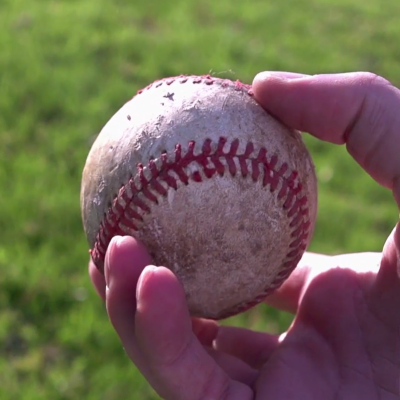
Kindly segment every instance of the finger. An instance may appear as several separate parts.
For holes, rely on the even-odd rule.
[[[222,326],[214,343],[214,349],[220,352],[228,354],[243,361],[251,367],[255,369],[260,369],[267,361],[271,355],[276,349],[280,342],[280,336],[268,334],[266,333],[256,332],[241,328]]]
[[[106,299],[107,310],[111,321],[121,338],[123,342],[129,339],[133,335],[134,327],[134,318],[136,311],[136,288],[139,277],[146,265],[151,264],[151,259],[147,252],[136,240],[131,237],[117,237],[112,239],[108,248],[105,261],[105,274],[107,286]],[[125,317],[130,314],[130,318]]]
[[[369,252],[346,254],[331,256],[316,253],[306,252],[303,256],[295,270],[279,289],[265,299],[266,304],[278,309],[295,314],[310,281],[317,275],[331,268],[336,267],[351,269],[358,273],[378,273],[382,257],[382,253]]]
[[[320,75],[295,79],[284,78],[268,73],[262,73],[255,77],[253,85],[254,96],[264,108],[291,127],[308,132],[323,140],[339,144],[345,143],[349,152],[360,165],[380,184],[392,190],[396,203],[400,208],[400,158],[397,153],[400,146],[400,91],[386,80],[373,74],[362,72],[330,75]],[[397,268],[400,252],[400,235],[392,235],[384,249],[377,282],[377,293],[384,288],[380,282],[387,282],[395,293],[399,283]]]
[[[290,72],[286,71],[269,71],[270,72],[267,72],[275,77],[279,77],[285,79],[295,79],[302,78],[310,76],[310,75],[305,74],[301,73]]]
[[[231,379],[242,383],[252,388],[257,379],[259,374],[258,370],[251,367],[243,361],[229,354],[223,353],[209,347],[205,347],[208,353],[220,367],[220,368],[226,372]]]
[[[337,267],[351,269],[356,272],[361,273],[378,273],[382,258],[382,253],[378,252],[365,252],[361,253],[351,253],[347,254],[337,255],[330,257],[331,265]]]
[[[205,346],[211,347],[213,342],[217,335],[219,329],[219,325],[216,321],[198,318],[192,318],[192,328],[193,332],[201,344]]]
[[[181,285],[173,273],[165,268],[147,267],[142,274],[137,289],[137,296],[138,302],[135,323],[135,331],[138,345],[152,372],[147,378],[157,388],[159,393],[163,398],[176,400],[197,398],[252,399],[253,395],[252,390],[247,386],[230,378],[218,365],[199,342],[192,331],[192,324],[187,307],[185,294]]]
[[[331,257],[326,255],[308,252],[306,252],[295,269],[286,281],[281,286],[265,299],[265,303],[277,309],[295,314],[297,311],[298,306],[301,300],[302,294],[309,280],[310,274],[313,271],[319,271],[331,265]]]
[[[288,79],[268,73],[262,73],[256,76],[253,83],[253,91],[255,97],[263,107],[291,127],[308,132],[323,140],[338,144],[346,143],[348,151],[363,168],[380,184],[393,190],[400,173],[400,157],[398,157],[398,149],[400,145],[400,115],[398,111],[400,106],[400,90],[394,87],[386,80],[373,74],[362,72],[330,75],[319,75],[295,79]]]
[[[93,262],[90,258],[88,269],[89,269],[89,275],[93,285],[95,287],[96,291],[103,301],[105,301],[105,299],[106,293],[105,295],[106,288],[105,279],[104,277],[96,267]]]
[[[107,250],[105,262],[105,273],[107,282],[106,299],[107,311],[111,322],[120,338],[125,349],[131,359],[143,374],[148,373],[146,362],[143,358],[134,338],[136,306],[136,288],[139,277],[146,265],[152,262],[147,252],[141,244],[131,237],[117,237],[112,239]]]
[[[371,310],[380,320],[385,322],[387,326],[392,326],[393,330],[397,330],[400,319],[399,315],[400,303],[400,252],[399,248],[400,238],[400,226],[399,222],[387,240],[384,246],[380,268],[377,276],[376,283],[371,290],[371,301],[369,301]]]

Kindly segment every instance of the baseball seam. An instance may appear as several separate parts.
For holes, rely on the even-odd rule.
[[[257,153],[252,142],[248,142],[243,153],[238,155],[239,140],[235,139],[229,143],[226,138],[220,137],[217,143],[213,143],[211,139],[207,139],[203,142],[200,153],[195,154],[196,143],[192,141],[188,143],[187,152],[183,152],[181,144],[176,144],[173,159],[169,159],[167,152],[163,152],[158,159],[150,159],[146,167],[141,164],[136,165],[137,172],[126,184],[122,186],[107,211],[102,221],[91,253],[94,263],[102,270],[107,247],[114,235],[134,234],[143,222],[143,217],[151,213],[151,206],[159,203],[159,199],[165,197],[170,189],[179,190],[179,182],[187,185],[191,182],[201,182],[205,179],[210,179],[217,175],[223,176],[228,172],[233,178],[239,174],[244,178],[250,178],[255,182],[261,180],[263,187],[269,187],[271,194],[275,192],[290,220],[289,225],[292,229],[292,240],[281,271],[269,287],[251,302],[239,305],[228,313],[232,315],[251,307],[261,301],[285,279],[297,265],[306,246],[310,226],[308,204],[308,199],[302,192],[302,186],[298,179],[298,171],[290,171],[286,163],[281,164],[278,169],[278,156],[273,154],[269,155],[267,149],[261,147]],[[199,168],[193,168],[193,162]]]
[[[150,84],[144,88],[137,91],[138,95],[150,89],[154,88],[158,88],[164,85],[170,86],[175,83],[183,84],[189,81],[193,84],[204,84],[208,85],[219,84],[223,88],[232,87],[236,90],[245,92],[252,97],[253,93],[251,87],[251,85],[245,84],[238,80],[234,81],[227,79],[217,78],[210,75],[194,76],[180,75],[180,76],[161,79]]]
[[[288,277],[299,261],[303,252],[306,248],[310,225],[308,205],[308,200],[305,195],[301,196],[302,186],[296,181],[298,173],[294,171],[289,171],[286,162],[277,170],[278,157],[274,154],[267,160],[267,149],[261,148],[255,157],[250,157],[254,151],[253,143],[249,142],[243,155],[236,154],[240,143],[237,139],[232,141],[228,152],[222,151],[227,142],[226,138],[220,137],[215,153],[211,152],[213,142],[208,138],[203,144],[201,154],[194,155],[195,141],[189,142],[186,154],[182,155],[182,146],[177,144],[175,150],[175,159],[170,162],[166,152],[162,153],[159,159],[151,159],[146,167],[141,164],[137,164],[137,174],[129,179],[128,183],[122,186],[107,211],[100,225],[91,254],[94,262],[102,271],[106,249],[113,236],[128,234],[134,235],[139,229],[145,215],[151,213],[151,204],[158,204],[159,196],[166,196],[170,188],[177,190],[179,181],[186,185],[191,181],[196,182],[211,178],[217,174],[222,176],[228,171],[234,177],[240,171],[243,179],[250,175],[254,182],[261,178],[263,186],[269,186],[271,192],[278,190],[278,197],[282,202],[290,222],[292,240],[281,271],[270,285],[252,301],[239,304],[233,309],[222,311],[224,318],[245,310],[259,303]],[[253,93],[250,85],[237,81],[213,77],[209,75],[197,76],[182,75],[175,77],[165,78],[154,82],[137,92],[137,96],[145,91],[166,85],[190,83],[210,85],[217,84],[223,88],[232,88],[237,91],[241,91],[252,97]],[[202,168],[189,174],[185,169],[194,162]],[[128,121],[132,118],[128,115]]]

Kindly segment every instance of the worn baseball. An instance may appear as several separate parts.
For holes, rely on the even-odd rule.
[[[279,287],[295,268],[310,242],[316,218],[317,202],[317,185],[313,163],[299,132],[289,129],[266,112],[254,99],[249,85],[209,76],[180,76],[157,81],[140,91],[117,112],[103,128],[90,150],[83,173],[81,191],[81,206],[83,222],[94,263],[103,272],[104,259],[108,244],[114,235],[131,235],[145,244],[155,264],[167,267],[177,276],[183,286],[191,316],[215,319],[226,318],[254,306]]]

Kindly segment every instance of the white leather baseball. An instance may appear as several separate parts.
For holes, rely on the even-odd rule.
[[[192,316],[221,319],[243,311],[260,302],[289,276],[309,244],[315,223],[317,207],[317,185],[313,163],[299,132],[289,129],[272,117],[253,99],[250,86],[209,76],[181,76],[157,81],[138,93],[115,114],[99,134],[88,156],[83,173],[81,192],[81,206],[84,227],[95,263],[102,272],[105,253],[111,238],[116,235],[131,235],[142,241],[152,255],[155,265],[162,265],[172,270],[180,280],[186,293],[189,310]]]

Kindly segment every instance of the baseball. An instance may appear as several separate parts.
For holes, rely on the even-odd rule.
[[[83,172],[81,190],[81,206],[83,223],[94,263],[101,272],[108,244],[114,235],[130,235],[138,239],[146,246],[156,265],[168,267],[179,279],[185,291],[190,314],[197,317],[221,319],[240,313],[259,303],[280,286],[296,267],[311,239],[317,212],[317,184],[313,163],[299,132],[289,129],[266,112],[254,99],[249,85],[209,76],[178,76],[157,81],[140,91],[113,116],[99,134],[90,151]]]

